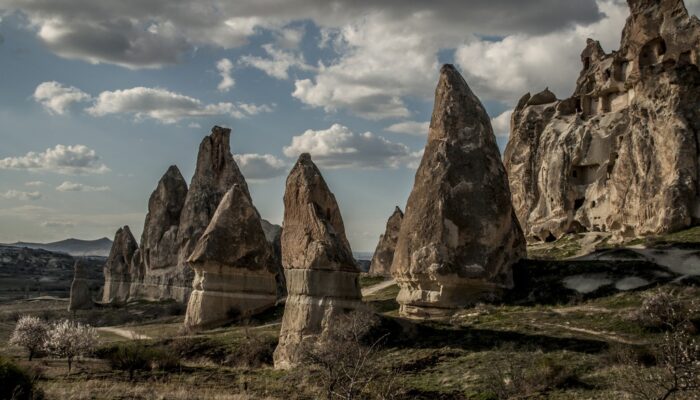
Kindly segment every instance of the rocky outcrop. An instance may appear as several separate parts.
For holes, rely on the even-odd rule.
[[[372,258],[369,271],[369,275],[386,276],[391,276],[391,266],[393,261],[395,249],[401,225],[404,215],[400,208],[396,207],[393,213],[388,220],[386,226],[385,233],[381,235],[379,241]]]
[[[102,301],[105,303],[124,303],[129,299],[130,289],[132,281],[132,270],[134,256],[138,249],[138,245],[128,226],[124,226],[117,231],[113,241],[113,245],[104,267],[104,272],[105,282]]]
[[[93,308],[93,303],[90,291],[87,272],[80,260],[76,260],[74,267],[74,277],[71,285],[70,292],[68,311],[83,310]]]
[[[279,343],[274,355],[275,368],[286,369],[298,363],[298,351],[304,342],[316,340],[332,317],[338,313],[357,307],[360,303],[361,297],[358,278],[359,274],[344,229],[343,221],[336,201],[318,169],[308,154],[302,154],[287,178],[284,199],[284,226],[281,239],[282,261],[286,274],[288,294],[280,334]]]
[[[441,69],[427,143],[406,208],[397,243],[392,266],[392,272],[400,287],[398,298],[401,315],[418,318],[449,315],[456,309],[470,304],[485,297],[491,297],[512,286],[512,265],[526,254],[524,238],[513,209],[507,178],[488,115],[478,98],[474,95],[462,77],[452,65],[445,65]]]
[[[275,277],[277,285],[277,292],[278,298],[282,299],[286,298],[287,293],[286,286],[286,281],[284,273],[284,269],[281,262],[281,243],[282,227],[271,223],[263,218],[261,221],[264,233],[267,240],[272,245],[272,261],[276,271]]]
[[[277,271],[273,263],[271,246],[266,239],[261,223],[260,217],[243,185],[236,183],[225,195],[219,205],[210,223],[198,242],[188,262],[195,271],[193,290],[189,300],[185,321],[187,327],[212,327],[235,319],[249,316],[274,306],[277,298],[275,275]]]
[[[510,139],[504,156],[516,213],[529,240],[554,240],[568,233],[591,231],[612,232],[614,239],[675,231],[700,222],[700,115],[697,110],[700,99],[700,73],[698,69],[698,51],[700,47],[700,20],[688,14],[682,0],[628,0],[631,12],[624,29],[619,50],[606,54],[597,41],[589,40],[581,56],[583,66],[573,97],[560,101],[550,94],[526,95],[520,100],[512,116]]]

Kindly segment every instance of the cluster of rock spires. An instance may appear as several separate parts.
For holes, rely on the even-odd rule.
[[[572,97],[560,101],[548,90],[533,96],[526,95],[520,100],[512,116],[510,139],[504,156],[516,212],[528,240],[554,240],[568,233],[591,231],[611,232],[615,238],[665,233],[683,229],[700,221],[700,115],[697,110],[700,99],[700,72],[698,68],[698,53],[700,42],[700,20],[688,14],[682,0],[627,0],[631,11],[623,32],[619,50],[606,54],[597,41],[589,40],[581,56],[583,67]]]
[[[279,257],[275,257],[272,244],[266,239],[260,216],[254,207],[244,178],[234,160],[230,150],[230,129],[214,127],[210,135],[204,138],[199,148],[196,168],[189,189],[177,166],[171,166],[160,180],[150,198],[140,246],[126,226],[117,231],[111,252],[104,269],[105,283],[102,301],[108,303],[122,303],[132,299],[162,300],[173,299],[183,303],[188,302],[187,324],[194,326],[203,326],[220,323],[274,305],[277,295],[276,275],[280,274]]]

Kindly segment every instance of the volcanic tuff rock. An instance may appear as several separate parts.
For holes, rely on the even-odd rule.
[[[270,222],[262,218],[261,223],[267,240],[272,246],[273,265],[275,266],[276,272],[275,278],[277,283],[277,292],[278,298],[286,298],[287,293],[286,286],[286,281],[284,273],[284,269],[281,262],[281,243],[282,227],[278,225],[270,223]]]
[[[394,256],[395,249],[401,225],[404,215],[400,208],[396,207],[393,213],[388,220],[386,226],[385,233],[381,235],[373,256],[371,262],[369,273],[371,275],[391,276],[391,267]]]
[[[218,207],[209,225],[197,244],[188,261],[195,271],[193,291],[190,297],[184,325],[192,327],[214,326],[239,317],[249,316],[274,306],[277,296],[275,276],[276,270],[273,263],[272,249],[264,234],[260,217],[243,185],[236,183],[225,195]]]
[[[70,311],[88,309],[92,308],[93,303],[89,287],[88,277],[84,267],[80,260],[76,260],[74,267],[74,278],[71,285],[68,309]]]
[[[402,315],[418,318],[449,315],[454,309],[468,305],[481,298],[495,296],[500,289],[512,286],[512,265],[526,255],[525,241],[513,209],[506,175],[489,118],[480,102],[454,67],[446,64],[441,68],[427,143],[421,163],[416,173],[414,186],[408,200],[393,260],[392,271],[401,289],[397,298]]]
[[[124,226],[118,230],[113,241],[113,245],[104,267],[105,282],[102,301],[106,303],[121,303],[126,302],[129,298],[130,289],[132,278],[132,268],[134,256],[138,249],[138,245],[128,226]]]
[[[320,172],[308,154],[302,154],[287,178],[284,199],[284,227],[281,238],[282,260],[286,275],[288,293],[278,346],[274,354],[275,368],[286,369],[297,363],[299,347],[304,343],[316,340],[333,316],[345,310],[356,308],[360,303],[359,272],[355,264],[350,247],[345,235],[343,221],[335,197],[330,191]]]
[[[700,73],[698,69],[698,51],[700,47],[700,20],[688,14],[682,0],[628,0],[631,13],[623,32],[620,49],[607,55],[597,41],[589,40],[581,56],[583,67],[573,96],[562,101],[550,96],[524,95],[512,115],[510,139],[504,156],[516,213],[529,240],[552,240],[570,232],[593,231],[611,231],[615,238],[665,233],[685,228],[700,221],[700,114],[697,110],[700,103]]]

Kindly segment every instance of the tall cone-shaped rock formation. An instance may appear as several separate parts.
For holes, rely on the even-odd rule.
[[[261,224],[261,219],[241,181],[235,185],[225,194],[205,232],[201,237],[188,261],[195,271],[193,291],[190,297],[184,324],[190,327],[210,327],[238,318],[254,314],[273,306],[277,300],[276,275],[271,245],[267,240]]]
[[[74,270],[74,277],[71,285],[68,309],[69,311],[89,309],[93,307],[93,303],[86,272],[84,267],[79,259],[75,261]]]
[[[508,181],[488,115],[480,102],[454,67],[446,64],[441,69],[427,143],[421,163],[416,173],[414,186],[408,200],[393,260],[392,271],[400,286],[398,300],[401,315],[418,318],[449,315],[457,308],[468,305],[484,297],[491,297],[501,289],[512,286],[512,265],[526,255],[525,241],[512,207]]]
[[[528,240],[554,240],[568,233],[594,231],[610,232],[615,239],[671,232],[700,222],[700,115],[697,110],[700,99],[700,74],[698,67],[700,44],[700,20],[688,14],[682,0],[628,0],[631,13],[624,28],[619,51],[606,54],[598,42],[590,39],[580,57],[583,65],[573,97],[558,101],[555,96],[524,95],[512,115],[510,140],[504,155],[516,212]]]
[[[316,340],[332,317],[338,313],[356,308],[360,303],[359,273],[345,234],[343,221],[335,198],[309,154],[302,154],[287,178],[284,199],[284,220],[281,240],[282,262],[285,269],[288,294],[280,334],[279,343],[274,355],[275,368],[282,369],[288,368],[298,363],[298,351],[303,342]]]
[[[369,275],[386,276],[391,276],[391,266],[393,261],[395,249],[404,215],[400,208],[396,207],[393,213],[388,220],[385,229],[385,233],[381,235],[379,241],[372,258],[369,271]]]
[[[132,234],[128,226],[124,226],[116,232],[110,254],[103,269],[105,278],[105,282],[102,301],[106,303],[122,303],[127,301],[129,297],[132,280],[132,269],[134,256],[138,249],[138,244]]]

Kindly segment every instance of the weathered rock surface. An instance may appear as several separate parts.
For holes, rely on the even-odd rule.
[[[198,242],[188,262],[195,271],[193,291],[190,296],[184,325],[191,327],[211,327],[238,318],[249,316],[274,306],[277,298],[275,275],[277,271],[273,263],[272,249],[261,226],[261,219],[243,185],[236,183],[224,196],[206,230]]]
[[[344,229],[343,221],[336,201],[318,169],[308,154],[302,154],[287,178],[284,199],[284,226],[281,239],[282,261],[286,274],[288,294],[283,318],[278,346],[274,354],[275,368],[286,369],[298,363],[298,351],[303,342],[316,340],[332,317],[338,313],[357,307],[360,303],[361,295],[358,278],[359,274]]]
[[[83,265],[80,260],[76,260],[74,267],[74,277],[71,285],[68,309],[69,311],[89,309],[93,307],[93,302],[89,286],[88,275]]]
[[[510,140],[504,155],[516,212],[528,240],[553,240],[571,232],[592,231],[612,232],[615,239],[681,230],[700,221],[700,115],[697,111],[700,100],[700,73],[698,69],[698,51],[700,47],[700,20],[688,14],[682,0],[628,0],[631,12],[624,29],[619,50],[606,55],[597,41],[589,40],[581,56],[583,66],[573,97],[560,101],[549,94],[522,97],[512,116]]]
[[[281,243],[282,227],[271,223],[263,218],[261,221],[266,240],[272,245],[273,265],[275,266],[276,272],[275,278],[277,283],[277,292],[278,298],[282,299],[286,298],[287,293],[286,286],[286,281],[284,273],[284,269],[281,262]]]
[[[138,249],[138,245],[128,226],[124,226],[116,232],[112,248],[105,264],[104,269],[105,282],[102,301],[105,303],[124,303],[129,299],[130,289],[132,281],[132,269],[134,256]]]
[[[408,200],[392,264],[392,272],[400,287],[398,298],[401,315],[417,318],[449,315],[456,309],[470,304],[482,298],[497,295],[501,290],[512,286],[512,265],[526,255],[525,240],[513,210],[508,182],[489,118],[483,106],[454,67],[446,64],[441,69],[427,143],[421,163],[416,173],[414,186]]]
[[[395,249],[401,225],[404,215],[400,208],[396,207],[393,213],[388,220],[386,226],[385,233],[381,235],[379,241],[372,258],[369,271],[369,275],[387,276],[391,276],[391,266],[393,261]]]

